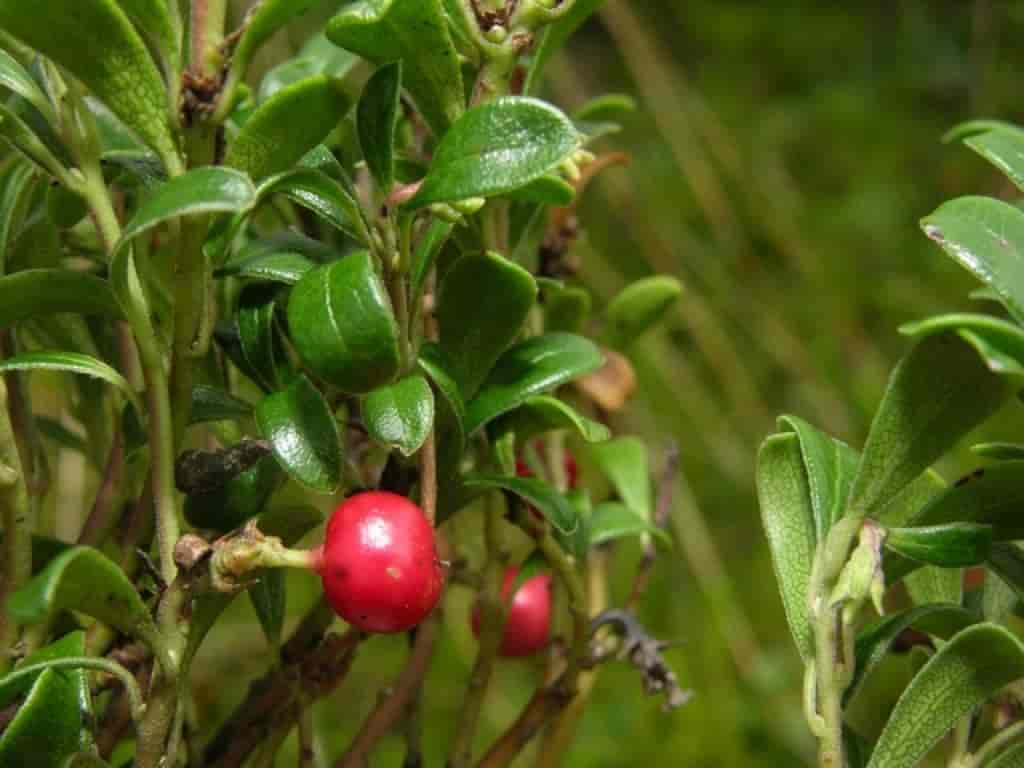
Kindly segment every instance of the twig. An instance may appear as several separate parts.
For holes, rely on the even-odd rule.
[[[111,445],[100,486],[96,494],[93,505],[78,537],[78,544],[95,546],[100,543],[113,526],[118,509],[118,501],[120,497],[125,465],[125,442],[123,430],[120,425],[119,420],[115,420],[114,430]]]
[[[417,691],[427,670],[437,632],[439,617],[437,611],[418,627],[416,641],[409,659],[389,694],[382,698],[375,709],[366,720],[347,751],[335,762],[335,768],[369,768],[368,756],[375,745],[400,719]]]
[[[674,489],[680,461],[680,453],[678,445],[674,441],[668,446],[663,470],[658,482],[657,499],[653,523],[657,528],[662,529],[667,525],[674,498]],[[635,610],[649,583],[652,568],[657,556],[656,542],[649,536],[644,541],[642,559],[638,566],[630,595],[625,606],[630,610]]]
[[[424,515],[433,527],[436,518],[437,496],[436,434],[432,427],[420,451],[420,500]]]
[[[31,541],[29,527],[29,502],[17,445],[9,416],[6,385],[0,377],[0,516],[4,526],[3,549],[3,577],[0,581],[0,673],[9,668],[12,648],[17,637],[17,626],[8,614],[6,608],[7,599],[31,576]]]

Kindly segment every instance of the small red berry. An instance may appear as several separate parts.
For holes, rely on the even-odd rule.
[[[389,492],[373,491],[355,494],[343,501],[335,510],[328,522],[319,570],[326,597],[336,612],[348,623],[367,632],[394,633],[410,629],[426,618],[437,604],[442,591],[444,576],[435,545],[434,532],[419,507],[404,497]]]
[[[551,612],[551,574],[539,574],[526,580],[515,593],[509,606],[499,655],[506,657],[522,657],[531,655],[543,649],[548,643]],[[505,571],[502,588],[502,599],[507,600],[519,569],[510,568]],[[475,605],[471,617],[471,625],[475,635],[479,637],[480,617],[480,607]]]

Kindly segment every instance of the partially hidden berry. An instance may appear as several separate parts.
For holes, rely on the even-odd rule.
[[[543,649],[548,644],[551,614],[551,574],[543,573],[532,577],[523,582],[516,591],[509,605],[499,655],[506,657],[523,657],[532,655]],[[501,596],[507,601],[519,570],[513,567],[506,570],[504,575]],[[471,625],[475,635],[479,636],[481,616],[479,606],[475,605],[471,615]]]

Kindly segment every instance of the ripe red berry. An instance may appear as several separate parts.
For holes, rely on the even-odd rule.
[[[410,629],[428,616],[440,599],[444,577],[435,546],[434,533],[419,507],[404,497],[389,492],[372,491],[355,494],[343,501],[335,510],[328,522],[319,570],[325,594],[332,607],[346,622],[367,632],[394,633]]]
[[[539,574],[526,580],[515,593],[509,606],[499,655],[507,657],[522,657],[532,655],[547,646],[550,627],[551,607],[551,574]],[[507,600],[519,569],[510,568],[505,571],[502,588],[502,599]],[[474,634],[479,636],[480,618],[479,606],[475,606],[471,615],[471,623]]]

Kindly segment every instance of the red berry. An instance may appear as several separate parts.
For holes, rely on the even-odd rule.
[[[404,497],[389,492],[371,491],[356,494],[343,501],[335,510],[327,525],[320,570],[325,595],[336,612],[348,623],[365,631],[379,633],[395,633],[410,629],[428,616],[440,599],[444,577],[435,546],[434,533],[419,507]]]
[[[547,646],[550,626],[551,608],[551,574],[540,574],[526,580],[515,593],[509,606],[499,655],[507,657],[522,657],[532,655]],[[515,567],[505,571],[502,588],[502,599],[507,600],[518,571]],[[474,634],[479,636],[480,616],[479,606],[475,606],[471,615],[471,624]]]
[[[576,460],[570,452],[564,451],[563,466],[568,487],[571,491],[577,487],[578,479],[578,466]],[[528,464],[520,458],[516,459],[516,472],[519,477],[532,477],[534,473]]]

